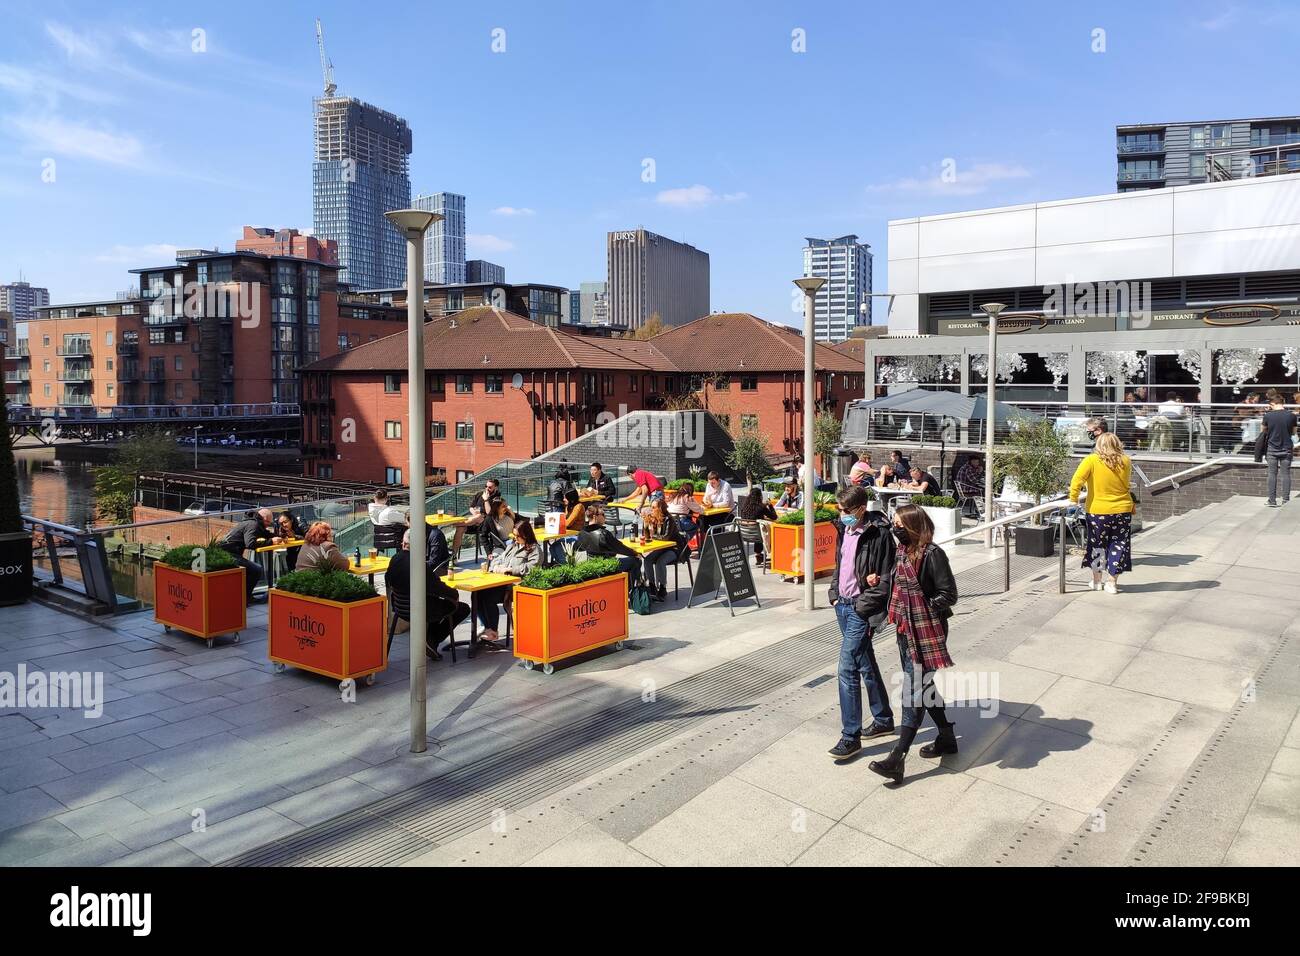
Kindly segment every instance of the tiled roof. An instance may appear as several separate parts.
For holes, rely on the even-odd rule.
[[[721,313],[709,315],[659,334],[650,341],[680,369],[687,372],[720,371],[730,373],[773,371],[802,371],[804,359],[804,338],[795,329],[765,321],[747,313]],[[819,370],[854,372],[861,371],[861,363],[825,345],[815,346],[815,362]]]
[[[507,311],[481,305],[426,322],[424,329],[425,366],[429,369],[565,369],[660,370],[672,367],[649,342],[599,340],[547,327]],[[407,368],[407,334],[405,330],[318,361],[307,368],[313,371],[397,372]]]
[[[852,337],[829,347],[834,350],[851,357],[856,361],[860,369],[864,367],[865,359],[865,338]]]

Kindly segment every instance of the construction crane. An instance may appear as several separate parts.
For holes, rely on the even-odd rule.
[[[316,32],[324,84],[324,96],[329,97],[334,96],[337,88],[334,80],[332,63],[326,55],[321,22],[318,17],[316,21]]]

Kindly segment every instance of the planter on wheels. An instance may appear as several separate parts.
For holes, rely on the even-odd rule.
[[[1021,525],[1015,529],[1015,552],[1021,555],[1039,557],[1051,557],[1055,552],[1056,525]]]
[[[0,606],[21,604],[28,600],[32,593],[32,534],[27,531],[0,534]]]
[[[553,674],[553,662],[611,644],[620,647],[629,633],[627,573],[620,573],[564,587],[543,590],[516,585],[513,590],[514,636],[514,654],[528,670],[541,663],[545,674]]]
[[[364,677],[368,686],[374,683],[373,675],[387,668],[387,601],[381,596],[345,603],[293,593],[273,588],[269,590],[268,619],[268,655],[278,671],[290,666],[339,680],[342,692],[357,678]]]
[[[771,568],[773,572],[789,576],[800,576],[804,574],[801,550],[803,545],[804,524],[783,524],[774,521],[771,525]],[[813,571],[814,575],[834,570],[836,559],[835,553],[837,536],[834,523],[827,521],[814,523],[814,554]]]
[[[189,570],[178,569],[162,563],[154,563],[154,619],[167,630],[175,629],[205,640],[211,648],[216,637],[230,633],[238,643],[240,631],[246,627],[245,570],[239,567],[201,573]]]

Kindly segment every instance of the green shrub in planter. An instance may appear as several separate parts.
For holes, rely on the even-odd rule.
[[[158,562],[178,570],[187,571],[193,570],[194,557],[193,552],[198,549],[192,545],[184,545],[170,549],[158,558]],[[230,569],[237,566],[235,559],[226,551],[211,541],[203,550],[205,557],[205,567],[207,572],[212,572]]]
[[[955,498],[949,496],[931,495],[916,495],[911,497],[910,503],[923,507],[927,507],[948,509],[957,507],[957,502]]]
[[[698,490],[702,490],[702,484],[698,487],[696,482],[689,478],[682,478],[671,481],[667,484],[667,488],[676,491],[680,492],[684,491],[689,494],[692,494]]]
[[[376,597],[378,592],[365,580],[346,571],[336,570],[304,570],[291,572],[280,576],[275,583],[276,590],[343,603],[350,603]]]
[[[620,569],[618,560],[614,558],[596,557],[572,564],[563,564],[546,567],[535,567],[522,577],[519,583],[520,587],[538,590],[549,590],[585,582],[618,573]]]
[[[784,514],[777,519],[777,523],[791,525],[802,525],[805,519],[803,508]],[[834,510],[817,508],[814,513],[814,522],[826,522],[836,520],[837,514]]]

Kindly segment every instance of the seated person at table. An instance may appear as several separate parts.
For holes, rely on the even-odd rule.
[[[1186,409],[1180,396],[1177,392],[1169,391],[1166,396],[1166,400],[1158,406],[1158,414],[1168,418],[1180,418],[1184,417]]]
[[[721,479],[717,471],[709,471],[707,478],[707,484],[702,497],[702,503],[705,509],[720,508],[735,509],[736,499],[734,491],[729,483]],[[702,527],[706,530],[711,527],[728,522],[730,518],[729,514],[704,515],[701,521]]]
[[[985,481],[985,470],[984,461],[981,456],[970,456],[959,469],[955,477],[955,483],[958,493],[965,498],[979,498],[984,495]]]
[[[307,527],[288,511],[283,511],[276,517],[276,534],[283,541],[298,540],[302,539]],[[293,546],[286,549],[286,562],[288,567],[296,567],[301,546]]]
[[[593,462],[590,467],[590,476],[585,491],[584,497],[600,496],[607,501],[612,501],[616,496],[616,485],[614,479],[603,472],[602,465],[598,462]]]
[[[586,526],[587,505],[597,503],[595,498],[586,503],[581,502],[577,489],[570,489],[566,494],[564,504],[564,516],[559,533],[560,537],[556,537],[549,542],[552,562],[561,563],[566,560],[565,546],[566,542],[563,536],[574,535],[582,531]]]
[[[618,559],[620,571],[629,573],[629,586],[639,578],[641,556],[618,539],[605,525],[605,510],[602,504],[594,503],[587,509],[585,529],[578,535],[577,548],[585,552],[590,557],[613,557]]]
[[[919,466],[911,466],[910,471],[910,479],[900,483],[901,487],[908,490],[913,490],[925,495],[937,495],[941,492],[938,480]]]
[[[876,482],[877,486],[886,487],[892,487],[897,485],[900,479],[900,475],[905,473],[897,471],[893,464],[882,465]]]
[[[624,470],[631,476],[635,490],[623,501],[630,503],[639,503],[660,497],[664,497],[664,487],[656,475],[636,465],[627,465]]]
[[[426,543],[426,564],[439,575],[446,573],[451,564],[451,555],[445,535],[441,527],[429,527]]]
[[[325,569],[348,571],[349,567],[349,560],[340,550],[334,540],[332,526],[325,522],[319,521],[312,524],[305,534],[305,544],[298,549],[298,554],[294,566],[294,570]]]
[[[281,539],[273,533],[273,514],[269,508],[248,511],[243,521],[233,527],[219,542],[220,547],[232,556],[238,565],[245,569],[246,600],[251,603],[254,599],[254,589],[264,573],[261,565],[244,557],[244,552],[271,544],[279,544]]]
[[[437,647],[451,636],[455,626],[467,618],[470,612],[469,605],[459,600],[458,593],[440,581],[440,572],[426,564],[426,655],[432,660],[440,660],[441,656],[437,651]],[[399,596],[409,604],[411,567],[410,554],[410,529],[403,535],[402,548],[392,559],[385,575],[386,590]],[[452,618],[450,629],[447,624],[449,614]]]
[[[668,513],[673,516],[682,532],[687,535],[693,535],[696,528],[697,516],[702,516],[704,511],[703,505],[695,499],[692,493],[673,489],[665,489],[665,501]]]
[[[849,476],[849,483],[863,487],[868,487],[874,484],[876,473],[871,461],[871,453],[864,451],[858,454],[858,460],[851,468]]]
[[[465,523],[456,527],[453,544],[453,551],[458,554],[462,545],[463,537],[467,530],[478,535],[483,523],[491,513],[493,499],[501,498],[498,481],[494,478],[488,478],[484,488],[472,498],[468,513],[469,517]]]
[[[771,503],[764,500],[763,492],[760,486],[755,485],[740,503],[737,510],[737,517],[744,521],[757,521],[762,520],[775,521],[778,516]],[[765,552],[760,534],[760,540],[755,543],[755,566],[762,566],[765,562]]]
[[[893,474],[897,477],[904,477],[909,474],[911,467],[908,460],[901,451],[896,449],[890,453],[890,464]]]
[[[654,601],[666,601],[667,567],[683,559],[687,550],[686,540],[676,522],[668,512],[666,503],[663,499],[653,502],[644,519],[644,527],[652,541],[670,541],[675,547],[648,552],[643,559],[644,572]]]
[[[803,500],[801,486],[793,479],[787,479],[783,487],[783,492],[775,506],[778,511],[797,510],[803,508]]]
[[[380,488],[375,494],[372,501],[368,506],[369,516],[372,523],[378,525],[402,525],[406,523],[407,515],[404,509],[391,505],[388,492]]]
[[[540,548],[531,525],[522,521],[514,525],[504,551],[496,555],[489,564],[490,572],[522,577],[539,564]],[[514,585],[506,584],[479,592],[476,602],[478,619],[483,626],[482,640],[494,643],[499,637],[497,629],[500,617],[498,606],[510,601]]]
[[[796,477],[800,487],[803,487],[805,475],[806,464],[802,458],[795,458],[797,464]],[[814,468],[813,473],[813,485],[814,489],[820,488],[823,483],[822,478]]]
[[[490,554],[505,548],[508,544],[514,524],[518,520],[503,498],[498,498],[490,500],[490,512],[480,530],[486,551]]]

